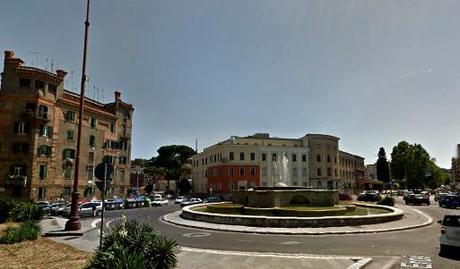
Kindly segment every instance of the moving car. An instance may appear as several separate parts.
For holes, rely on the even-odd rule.
[[[439,206],[442,207],[451,208],[455,208],[460,207],[460,197],[459,195],[449,194],[447,195],[446,195],[439,200]]]
[[[374,202],[379,201],[381,200],[381,196],[377,193],[373,192],[362,192],[364,193],[360,193],[357,199],[359,201],[369,201]]]
[[[188,198],[184,199],[181,203],[181,206],[186,206],[196,204],[202,203],[202,200],[199,198],[191,197],[193,198]]]
[[[158,206],[167,205],[168,203],[168,199],[166,198],[157,197],[153,199],[151,203],[153,204],[151,205]]]
[[[440,243],[440,251],[441,253],[445,252],[448,248],[460,248],[460,214],[446,214],[441,222],[442,226],[441,229],[441,233],[439,237]]]
[[[175,200],[175,204],[179,204],[184,200],[185,196],[178,196]]]
[[[430,205],[430,200],[428,195],[424,194],[411,194],[413,195],[408,195],[405,200],[406,205],[411,204],[419,204],[419,205],[423,204]]]

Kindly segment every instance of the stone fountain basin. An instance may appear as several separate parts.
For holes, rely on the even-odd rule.
[[[287,228],[310,227],[327,227],[350,226],[373,224],[394,221],[401,219],[404,215],[403,211],[397,208],[388,206],[360,203],[353,203],[354,205],[364,207],[383,209],[389,211],[387,213],[372,215],[342,216],[299,217],[287,216],[271,216],[251,215],[227,214],[204,212],[196,211],[195,209],[204,206],[202,204],[187,206],[182,209],[181,217],[185,219],[219,224],[238,225],[256,227],[282,227]],[[218,204],[222,203],[214,203]]]

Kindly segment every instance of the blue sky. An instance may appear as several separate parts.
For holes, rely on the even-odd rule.
[[[389,156],[393,146],[402,139],[423,145],[442,167],[450,168],[450,160],[460,139],[460,90],[460,1],[394,0],[381,1],[347,0],[326,1],[264,0],[98,0],[92,2],[88,63],[88,95],[100,101],[112,101],[114,89],[121,89],[123,99],[135,105],[132,157],[151,157],[159,146],[167,144],[185,144],[193,147],[197,138],[200,149],[233,135],[247,135],[257,132],[267,132],[280,137],[300,137],[307,133],[325,133],[339,136],[341,149],[366,157],[366,163],[374,163],[379,146],[385,147]],[[84,1],[66,0],[6,0],[0,2],[0,46],[2,50],[11,49],[29,65],[50,69],[53,58],[54,68],[61,67],[69,71],[66,88],[78,90],[81,63],[84,11]]]

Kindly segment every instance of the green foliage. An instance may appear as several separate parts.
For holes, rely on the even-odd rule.
[[[182,178],[178,183],[177,187],[179,188],[180,192],[181,195],[189,193],[192,188],[192,186],[187,178]]]
[[[15,199],[11,198],[2,198],[4,199],[0,199],[0,223],[7,221],[10,217],[10,213],[17,203],[17,202]]]
[[[152,268],[161,269],[173,268],[177,263],[176,255],[178,251],[176,242],[157,235],[152,227],[145,224],[141,224],[134,220],[127,221],[123,219],[122,223],[118,225],[107,234],[104,238],[101,246],[92,260],[88,268],[95,268],[99,269],[106,268]]]
[[[400,141],[393,149],[391,155],[392,159],[391,164],[391,171],[393,178],[403,186],[413,189],[429,187],[434,188],[444,183],[450,179],[447,172],[436,165],[435,160],[431,158],[428,152],[419,144],[410,144],[405,141]]]
[[[44,213],[43,213],[42,209],[33,203],[28,201],[18,201],[13,208],[10,213],[10,219],[13,221],[21,222],[29,220],[33,221],[37,221],[41,219],[42,218]]]
[[[0,237],[0,244],[12,244],[21,242],[27,240],[33,240],[37,239],[40,232],[40,228],[38,224],[32,221],[26,221],[23,223],[18,227],[9,227],[4,231],[4,235]]]
[[[387,196],[385,197],[381,200],[378,202],[376,203],[379,205],[394,206],[395,201],[394,198]]]
[[[378,159],[376,165],[377,175],[377,179],[383,181],[383,182],[388,183],[390,182],[390,178],[389,167],[386,157],[386,155],[385,151],[383,147],[382,146],[379,150],[378,155]]]

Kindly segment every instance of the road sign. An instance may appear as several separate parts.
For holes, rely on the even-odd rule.
[[[99,180],[95,180],[95,183],[99,190],[103,192],[104,190],[104,179],[106,182],[105,190],[109,188],[109,185],[112,180],[112,177],[114,170],[113,164],[101,163],[96,166],[94,173],[95,177]]]

